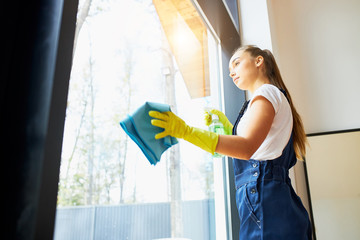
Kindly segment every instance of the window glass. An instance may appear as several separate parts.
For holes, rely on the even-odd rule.
[[[221,109],[219,75],[218,43],[203,21],[191,1],[163,1],[137,0],[118,1],[82,0],[79,4],[73,63],[70,82],[64,135],[54,239],[154,239],[182,237],[192,239],[215,239],[215,200],[214,185],[217,181],[214,177],[214,161],[221,160],[183,140],[166,151],[157,165],[151,165],[138,147],[125,133],[120,127],[119,122],[147,101],[170,104],[172,110],[188,124],[197,127],[207,129],[204,123],[204,107],[209,106]]]

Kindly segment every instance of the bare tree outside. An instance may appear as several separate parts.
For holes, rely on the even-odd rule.
[[[182,237],[183,232],[182,221],[182,203],[181,190],[182,192],[181,183],[181,168],[179,146],[175,146],[168,150],[167,159],[168,185],[170,201],[171,205],[171,237]],[[166,101],[171,107],[172,111],[177,112],[177,105],[175,95],[175,78],[176,70],[173,56],[170,51],[168,45],[164,42],[162,50],[164,66],[162,70],[165,79],[165,83]]]

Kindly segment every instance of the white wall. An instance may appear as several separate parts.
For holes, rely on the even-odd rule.
[[[273,0],[267,2],[273,52],[278,61],[284,79],[293,97],[298,110],[302,116],[307,133],[330,131],[356,128],[360,127],[360,80],[360,0],[319,0],[315,1],[309,0]]]
[[[357,105],[360,101],[360,0],[319,0],[315,1],[309,0],[239,0],[241,35],[242,44],[254,44],[272,50],[276,58],[285,82],[303,119],[307,134],[308,133],[360,128],[360,109]]]

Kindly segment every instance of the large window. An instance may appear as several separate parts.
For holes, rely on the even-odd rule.
[[[216,194],[216,186],[221,186],[219,177],[221,173],[219,168],[214,167],[220,160],[184,141],[167,150],[156,166],[151,165],[137,146],[120,127],[119,122],[147,101],[165,103],[169,104],[174,112],[190,125],[206,129],[203,122],[203,108],[209,106],[221,109],[221,103],[219,54],[219,43],[204,21],[191,0],[169,1],[134,0],[120,1],[82,0],[79,4],[78,20],[75,39],[74,58],[71,76],[64,134],[55,231],[54,239],[154,239],[182,237],[192,239],[212,239],[216,238],[215,205]]]

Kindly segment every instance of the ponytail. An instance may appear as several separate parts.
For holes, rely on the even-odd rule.
[[[271,84],[285,91],[291,108],[293,119],[293,140],[294,148],[296,155],[297,159],[303,160],[305,156],[306,152],[307,137],[306,136],[302,120],[295,107],[289,92],[284,83],[281,76],[280,71],[273,55],[268,49],[262,50],[254,45],[249,45],[238,48],[235,52],[242,51],[247,52],[253,57],[262,56],[264,59],[264,75],[269,79]]]

